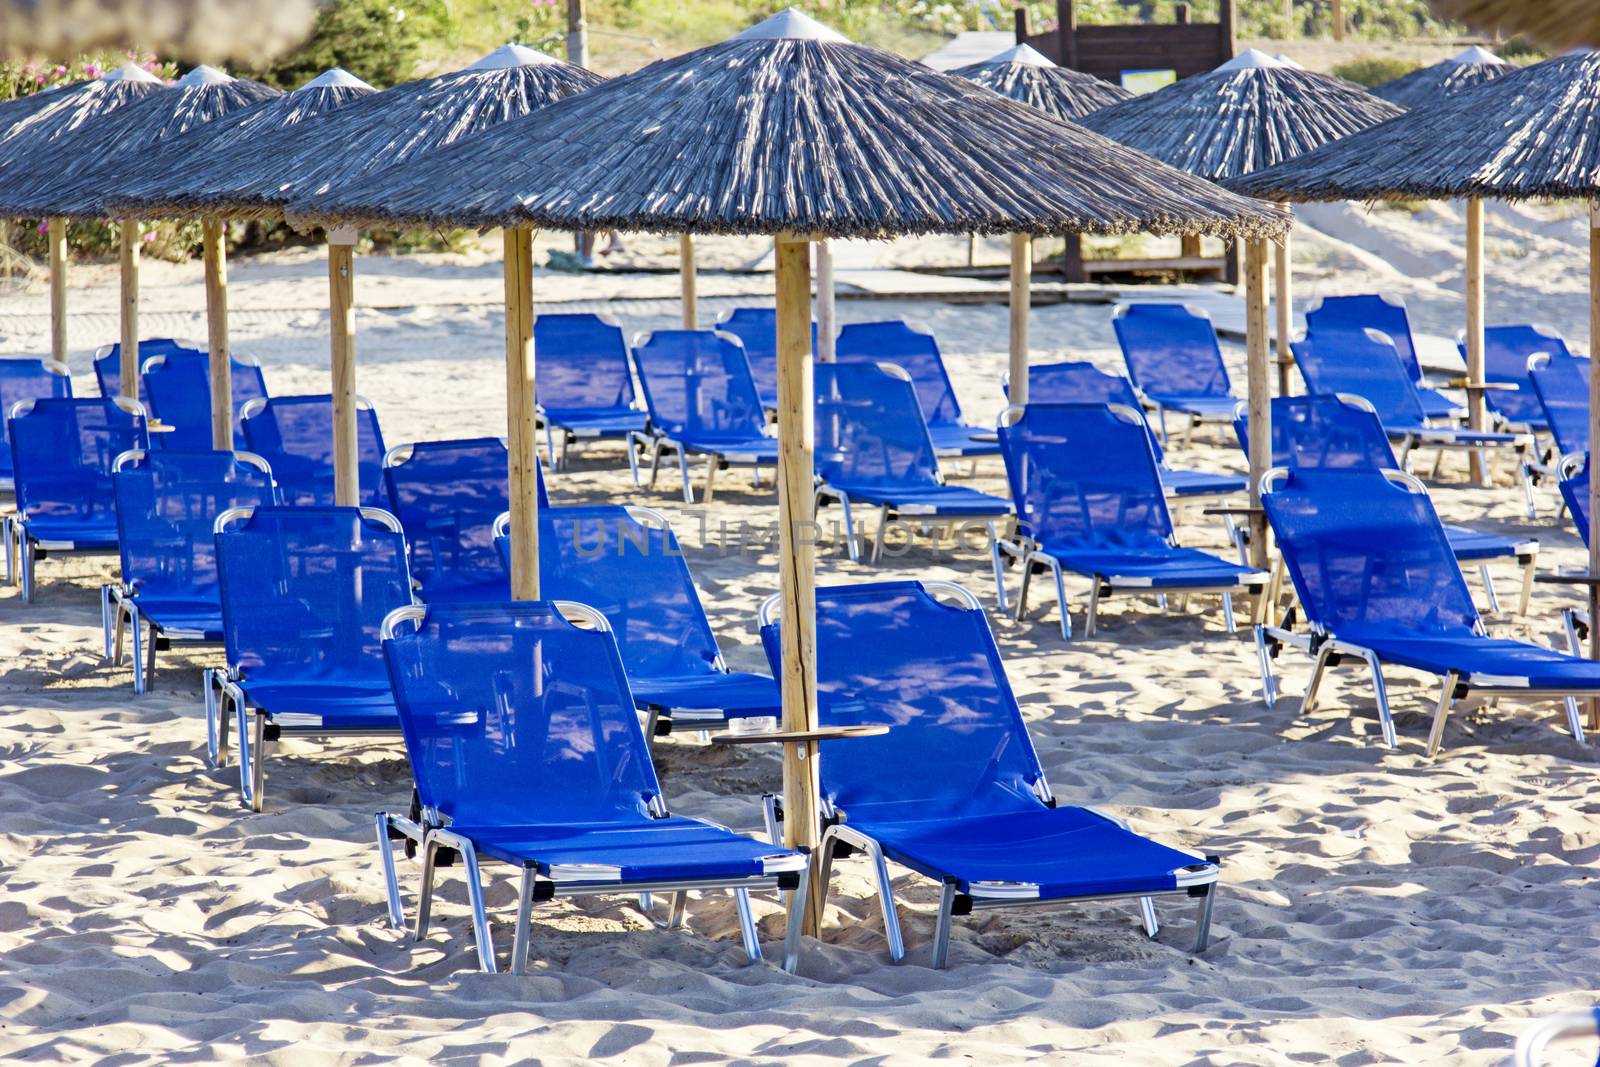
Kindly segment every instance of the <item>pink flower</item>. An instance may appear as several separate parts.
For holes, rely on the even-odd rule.
[[[68,72],[68,68],[65,66],[59,65],[54,68],[54,75],[58,77],[65,76]]]
[[[87,77],[92,78],[98,77],[101,72],[100,67],[96,64],[91,62],[86,64],[84,69]]]
[[[41,221],[37,228],[37,233],[41,235],[47,234],[49,228],[48,221]]]
[[[157,236],[155,232],[147,232],[142,235],[142,241],[145,243],[149,243],[154,242]]]

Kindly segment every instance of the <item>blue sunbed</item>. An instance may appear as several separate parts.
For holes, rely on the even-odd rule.
[[[716,328],[738,337],[743,344],[762,403],[769,409],[777,408],[777,390],[776,313],[774,308],[740,307],[718,316]],[[814,321],[811,326],[813,353],[817,346],[817,326]]]
[[[1545,419],[1546,425],[1554,441],[1557,457],[1587,452],[1590,441],[1589,410],[1590,360],[1586,357],[1548,357],[1537,355],[1529,360],[1528,374]]]
[[[98,347],[92,358],[92,365],[101,397],[109,398],[120,395],[121,352],[119,342]],[[196,342],[182,339],[164,338],[148,338],[140,341],[138,353],[140,364],[152,357],[165,355],[206,357],[206,350]],[[143,404],[149,403],[141,377],[138,386],[140,395],[137,399]]]
[[[1406,306],[1401,298],[1392,294],[1357,294],[1314,298],[1306,308],[1305,315],[1307,333],[1361,332],[1369,328],[1381,332],[1391,340],[1410,380],[1416,388],[1419,404],[1427,419],[1456,419],[1465,413],[1462,404],[1426,386]]]
[[[141,388],[147,397],[152,417],[173,429],[157,435],[158,447],[183,451],[207,451],[213,447],[209,355],[204,353],[154,355],[144,361],[141,376]],[[248,401],[269,396],[260,365],[253,357],[236,355],[231,358],[231,380],[234,448],[241,449],[247,447],[237,414]]]
[[[1231,386],[1214,326],[1204,310],[1179,304],[1136,303],[1117,305],[1113,315],[1113,326],[1130,378],[1144,400],[1156,409],[1162,441],[1169,440],[1166,414],[1168,410],[1187,417],[1187,429],[1201,422],[1230,422],[1236,400],[1231,394]]]
[[[269,461],[286,505],[333,505],[335,495],[333,411],[331,394],[264,397],[247,402],[239,411],[248,449]],[[362,507],[389,507],[381,469],[386,452],[376,412],[364,398],[356,399],[359,501]]]
[[[549,460],[558,471],[565,469],[568,449],[579,441],[621,439],[627,451],[630,468],[637,484],[636,441],[643,438],[648,421],[635,396],[628,346],[620,326],[609,317],[590,313],[539,314],[534,325],[539,413],[545,429]],[[557,430],[563,438],[559,454],[554,444]]]
[[[914,382],[929,433],[938,455],[946,457],[977,457],[998,455],[999,447],[989,429],[967,425],[937,342],[932,333],[921,326],[898,320],[848,324],[841,329],[836,342],[836,360],[841,363],[856,361],[893,363],[905,370]]]
[[[47,398],[69,398],[73,395],[70,372],[66,366],[53,360],[22,358],[0,358],[0,418],[4,418],[20,402]],[[0,491],[13,491],[13,468],[9,441],[4,433],[0,433]]]
[[[1546,355],[1552,358],[1566,358],[1571,356],[1566,343],[1553,329],[1539,325],[1523,324],[1485,328],[1484,377],[1486,382],[1512,386],[1516,388],[1485,390],[1486,405],[1499,425],[1539,433],[1549,431],[1543,412],[1528,373],[1529,360],[1538,355]],[[1464,339],[1458,342],[1458,349],[1465,361],[1466,345]]]

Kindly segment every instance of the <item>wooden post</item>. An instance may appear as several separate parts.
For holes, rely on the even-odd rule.
[[[1029,351],[1029,324],[1031,297],[1032,237],[1026,234],[1012,234],[1011,239],[1009,321],[1009,399],[1011,404],[1026,405],[1028,401]]]
[[[1185,234],[1180,237],[1180,255],[1185,258],[1198,258],[1203,254],[1202,237],[1197,234],[1193,235]]]
[[[780,688],[784,730],[801,731],[816,729],[815,554],[813,363],[810,335],[810,251],[804,235],[781,234],[776,241],[776,287],[779,451],[778,474],[780,538],[781,642]],[[816,742],[785,744],[783,761],[784,845],[812,849],[813,870],[810,897],[805,910],[804,932],[816,937],[820,929],[825,891],[817,875],[820,805]]]
[[[1290,346],[1292,338],[1292,304],[1290,235],[1286,232],[1275,245],[1275,284],[1278,384],[1278,396],[1289,396],[1291,392],[1293,363],[1293,355]]]
[[[568,18],[568,30],[566,44],[568,62],[577,66],[588,67],[588,34],[585,9],[585,0],[567,0]]]
[[[521,227],[503,230],[503,250],[506,316],[505,326],[508,424],[511,594],[514,600],[539,600],[538,511],[538,458],[535,407],[532,286],[532,230]]]
[[[1074,233],[1064,235],[1061,265],[1061,280],[1066,283],[1084,283],[1087,279],[1087,273],[1085,269],[1082,246],[1082,235]]]
[[[1030,33],[1028,14],[1026,7],[1019,6],[1014,9],[1013,18],[1014,39],[1017,44],[1025,44]]]
[[[1259,238],[1244,239],[1244,281],[1245,285],[1249,450],[1249,490],[1251,507],[1260,508],[1260,478],[1271,466],[1271,425],[1267,287],[1266,282],[1266,240]],[[1250,516],[1250,560],[1253,567],[1264,569],[1268,566],[1268,531],[1265,515],[1258,511]],[[1265,620],[1265,612],[1259,612],[1258,617]]]
[[[141,236],[140,225],[137,221],[123,221],[120,225],[120,246],[121,320],[119,392],[121,396],[138,399],[139,300],[139,276]]]
[[[1058,0],[1058,22],[1057,27],[1059,56],[1058,61],[1060,65],[1078,69],[1078,53],[1076,33],[1077,27],[1077,20],[1074,0]]]
[[[1282,0],[1282,8],[1281,15],[1284,25],[1285,39],[1293,39],[1296,35],[1294,17],[1293,0]]]
[[[353,252],[356,235],[355,227],[339,227],[327,232],[327,245],[330,303],[331,376],[332,382],[335,492],[335,503],[340,506],[357,506],[360,501],[357,428],[353,275]]]
[[[207,219],[202,222],[202,243],[207,311],[211,401],[212,447],[217,450],[233,450],[233,413],[228,316],[225,234],[224,223],[220,220]]]
[[[66,274],[68,258],[66,222],[64,218],[56,217],[48,220],[48,234],[50,285],[51,329],[51,357],[65,366],[68,362]]]
[[[836,318],[835,295],[831,246],[827,238],[816,241],[815,315],[817,335],[816,359],[822,362],[834,362],[836,347]]]
[[[1591,367],[1600,354],[1600,201],[1590,206],[1590,349]],[[1600,574],[1600,475],[1591,464],[1588,495],[1589,520],[1588,555],[1588,573],[1592,576]],[[1590,657],[1600,661],[1600,586],[1590,585],[1588,591],[1590,626]],[[1589,389],[1590,441],[1600,441],[1596,428],[1600,421],[1600,376],[1591,372]],[[1600,698],[1588,701],[1588,730],[1600,730]]]
[[[1342,41],[1345,33],[1345,20],[1342,0],[1331,0],[1331,28],[1332,36],[1335,41]]]
[[[1484,380],[1485,312],[1483,280],[1483,204],[1481,199],[1469,198],[1466,205],[1466,269],[1465,292],[1466,314],[1466,374],[1469,385],[1467,391],[1469,428],[1481,431],[1485,426],[1485,404],[1483,392],[1470,387]],[[1469,450],[1470,478],[1476,484],[1484,484],[1486,473],[1479,450]]]
[[[679,237],[680,253],[680,270],[682,290],[682,327],[686,330],[698,330],[697,293],[697,280],[693,235],[684,234]]]

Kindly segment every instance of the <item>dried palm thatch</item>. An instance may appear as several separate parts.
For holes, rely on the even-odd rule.
[[[103,217],[103,196],[129,162],[159,144],[251,104],[281,95],[278,91],[260,83],[231,77],[210,67],[197,66],[170,90],[139,101],[10,163],[0,174],[0,216]]]
[[[1081,121],[1084,126],[1188,172],[1219,181],[1266,168],[1401,114],[1400,109],[1341,79],[1310,72],[1251,49],[1207,74],[1187,78],[1156,91],[1094,113]]]
[[[4,196],[10,183],[11,165],[37,152],[48,153],[58,143],[75,135],[77,131],[116,110],[167,89],[162,81],[133,63],[128,63],[94,80],[30,98],[41,103],[29,113],[0,133],[0,196]]]
[[[1553,48],[1567,48],[1583,46],[1600,47],[1600,8],[1591,0],[1431,0],[1430,6],[1443,18],[1463,22],[1481,30],[1495,32],[1505,36],[1524,35]]]
[[[1000,53],[982,62],[953,70],[946,73],[966,78],[994,91],[1065,121],[1072,121],[1090,113],[1133,96],[1128,90],[1088,74],[1059,66],[1025,43]]]
[[[251,62],[258,64],[293,48],[310,33],[318,7],[315,0],[21,0],[0,0],[0,57],[44,56],[65,61],[85,52],[139,46],[188,60]]]
[[[1441,100],[1430,109],[1410,114],[1266,171],[1228,183],[1232,187],[1276,198],[1294,200],[1475,198],[1592,198],[1600,193],[1600,53],[1580,53],[1545,61]]]
[[[335,67],[288,94],[266,100],[191,130],[133,158],[122,159],[113,174],[105,174],[101,200],[107,213],[122,218],[160,218],[156,206],[169,199],[174,183],[189,180],[216,158],[254,150],[261,140],[280,130],[296,129],[312,119],[322,117],[375,93],[371,85]]]
[[[658,63],[348,189],[295,204],[292,210],[318,222],[645,231],[765,235],[789,231],[821,236],[879,236],[927,233],[1201,232],[1223,234],[1277,234],[1289,226],[1281,211],[1246,200],[958,78],[946,77],[891,53],[855,45],[791,10],[729,41]]]
[[[56,94],[77,90],[88,83],[83,81],[66,85],[57,86],[0,103],[0,140],[14,127],[32,115],[62,98]]]
[[[1481,46],[1472,46],[1455,56],[1429,66],[1423,67],[1372,88],[1372,94],[1408,110],[1430,106],[1441,98],[1499,77],[1517,69]]]
[[[185,159],[162,191],[148,190],[137,210],[141,216],[279,219],[291,198],[324,191],[394,167],[414,157],[518,117],[600,82],[600,76],[520,46],[505,46],[462,71],[399,86],[367,97],[316,121],[285,128],[208,153],[205,160]],[[120,205],[107,205],[115,213],[130,217]]]

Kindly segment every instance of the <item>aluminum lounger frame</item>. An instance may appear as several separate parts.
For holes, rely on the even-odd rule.
[[[36,360],[46,372],[66,381],[69,391],[71,387],[71,370],[66,364],[54,359],[42,358]],[[0,477],[0,493],[14,493],[15,489],[14,480],[8,477]],[[8,568],[6,580],[9,585],[13,581],[9,569],[10,565],[8,548],[7,568]],[[4,436],[4,427],[0,425],[0,437]]]
[[[554,423],[547,416],[542,405],[535,404],[536,429],[543,431],[553,473],[564,472],[567,468],[567,457],[570,447],[580,441],[591,441],[604,439],[609,436],[618,436],[615,432],[568,427]],[[639,484],[638,458],[634,446],[644,435],[634,429],[620,433],[626,448],[631,475],[635,486]],[[595,318],[606,325],[616,328],[621,335],[623,327],[617,319],[605,313],[595,313]],[[632,380],[633,362],[630,351],[624,351],[625,371]],[[563,439],[559,457],[555,446],[554,431],[557,427],[562,431]],[[640,407],[636,389],[634,408],[643,416],[647,413]]]
[[[744,948],[752,963],[763,958],[749,899],[750,890],[772,890],[790,893],[782,968],[791,974],[797,968],[804,910],[809,891],[810,861],[803,849],[785,869],[758,876],[722,879],[665,879],[596,881],[592,870],[587,880],[540,877],[533,861],[520,864],[518,910],[510,967],[512,974],[525,975],[530,942],[533,903],[566,897],[637,895],[645,915],[662,928],[677,929],[684,927],[688,892],[722,890],[734,893]],[[471,839],[451,831],[437,811],[424,807],[420,821],[382,811],[375,816],[375,831],[386,889],[388,919],[397,930],[406,928],[392,841],[399,839],[412,841],[422,854],[422,873],[413,937],[419,941],[426,937],[430,928],[435,877],[441,848],[453,850],[462,857],[480,971],[495,974],[497,966],[482,885],[480,858]],[[573,615],[597,629],[610,632],[609,623],[597,609],[570,601],[553,601],[555,608],[570,619]],[[385,640],[393,638],[401,625],[419,623],[427,613],[423,606],[397,608],[384,619],[381,633]],[[675,893],[665,924],[652,915],[651,893]],[[658,796],[651,798],[651,816],[667,817],[665,802]]]
[[[1145,392],[1133,379],[1130,368],[1129,379],[1142,405],[1157,414],[1159,438],[1164,448],[1171,445],[1166,419],[1168,408]],[[1172,407],[1173,412],[1186,418],[1181,445],[1186,447],[1190,444],[1194,430],[1203,423],[1226,424],[1232,417],[1213,416],[1183,411]],[[1208,311],[1199,305],[1180,303],[1186,311],[1210,324],[1215,332],[1215,326]],[[1113,321],[1130,314],[1130,305],[1119,301],[1113,310]]]
[[[226,759],[229,744],[228,717],[231,712],[237,723],[241,796],[252,811],[261,812],[264,798],[265,765],[269,742],[284,736],[323,737],[395,737],[401,735],[398,723],[392,728],[363,727],[342,729],[310,724],[268,722],[269,716],[265,710],[252,706],[231,665],[225,668],[208,668],[203,673],[207,727],[207,755],[213,766],[221,766]],[[403,537],[403,530],[397,518],[383,509],[364,506],[359,509],[364,518],[376,522]],[[221,535],[232,523],[250,518],[256,508],[231,508],[217,516],[214,532]]]
[[[955,880],[944,880],[936,916],[932,966],[941,970],[946,966],[954,916],[1004,908],[1066,906],[1101,901],[1136,900],[1147,937],[1154,938],[1161,928],[1154,906],[1155,898],[1200,898],[1193,953],[1202,953],[1208,945],[1220,868],[1217,859],[1198,857],[1192,880],[1162,893],[1120,893],[1039,899],[1039,886],[1022,883],[970,883],[968,893],[958,893]],[[877,840],[843,822],[824,796],[821,813],[825,827],[819,846],[821,891],[825,901],[831,882],[832,861],[841,848],[864,852],[871,861],[891,959],[896,962],[903,960],[905,948],[885,852]],[[974,594],[956,583],[939,580],[921,580],[928,593],[944,592],[958,599],[965,609],[983,611]],[[761,800],[769,841],[781,842],[782,809],[780,797],[766,793]],[[781,594],[773,594],[764,601],[757,616],[760,627],[768,626],[781,602]],[[1053,806],[1055,801],[1042,772],[1034,788],[1041,802]],[[1128,822],[1095,808],[1090,809],[1128,831]]]
[[[1600,1035],[1600,1010],[1591,1009],[1586,1011],[1565,1012],[1536,1021],[1519,1034],[1514,1050],[1512,1067],[1538,1067],[1547,1046],[1553,1042],[1571,1039],[1593,1039]]]
[[[1314,709],[1316,696],[1327,668],[1336,665],[1346,655],[1362,659],[1369,667],[1385,747],[1393,749],[1399,746],[1378,653],[1366,646],[1340,638],[1315,622],[1310,624],[1308,633],[1296,633],[1285,627],[1262,623],[1253,628],[1265,704],[1275,706],[1279,693],[1271,664],[1281,647],[1296,647],[1314,658],[1313,669],[1298,713],[1303,716]],[[1442,675],[1442,683],[1427,743],[1427,755],[1434,758],[1440,750],[1446,721],[1454,703],[1475,692],[1493,703],[1502,698],[1539,699],[1562,698],[1568,727],[1575,740],[1583,743],[1584,733],[1577,700],[1571,689],[1539,689],[1507,679],[1477,683],[1453,670]],[[1419,495],[1427,496],[1425,487],[1417,477],[1401,471],[1381,471],[1389,481]],[[1273,468],[1262,475],[1260,486],[1263,497],[1270,491],[1273,481],[1291,474],[1289,468]],[[1596,690],[1580,690],[1587,695],[1600,695]],[[1481,620],[1477,625],[1479,635],[1484,635]]]
[[[1566,457],[1558,453],[1559,446],[1552,426],[1550,447],[1543,453],[1537,453],[1523,464],[1524,488],[1529,520],[1537,518],[1534,488],[1541,477],[1557,475],[1560,463]],[[1527,362],[1527,370],[1531,378],[1532,372],[1550,364],[1554,358],[1551,353],[1540,353],[1531,354]],[[1569,355],[1561,358],[1583,359],[1589,357]],[[1558,504],[1558,515],[1563,508],[1565,504]]]

